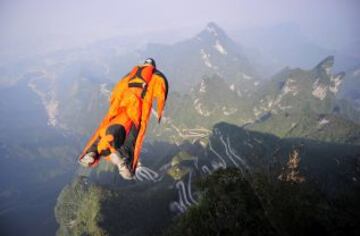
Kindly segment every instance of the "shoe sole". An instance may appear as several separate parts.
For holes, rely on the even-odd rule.
[[[134,179],[134,177],[133,175],[127,167],[123,158],[119,157],[119,155],[115,153],[114,153],[110,155],[110,158],[114,165],[115,164],[118,168],[119,174],[122,178],[126,180],[130,180]]]
[[[78,163],[85,167],[89,167],[93,165],[96,161],[95,158],[89,156],[85,157],[86,156],[82,157],[78,162],[80,162]]]

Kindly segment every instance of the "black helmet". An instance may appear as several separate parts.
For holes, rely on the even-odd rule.
[[[154,59],[152,58],[147,58],[144,62],[144,64],[148,64],[154,66],[152,67],[156,67],[156,64]]]

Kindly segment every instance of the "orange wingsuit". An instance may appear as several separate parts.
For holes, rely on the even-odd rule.
[[[163,113],[168,91],[168,85],[166,77],[152,65],[145,64],[143,65],[135,66],[129,74],[124,77],[117,83],[112,92],[110,99],[110,104],[109,109],[98,128],[88,142],[81,154],[80,159],[84,156],[92,145],[96,144],[97,153],[101,154],[105,151],[112,153],[116,151],[112,143],[114,139],[113,135],[107,133],[108,128],[115,124],[123,125],[127,137],[131,129],[134,125],[137,130],[137,135],[135,140],[133,156],[131,166],[132,172],[136,169],[149,120],[153,103],[156,98],[157,108],[157,112],[158,122],[160,122]]]

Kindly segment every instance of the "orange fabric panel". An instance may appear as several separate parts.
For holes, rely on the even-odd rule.
[[[141,114],[140,129],[137,136],[135,144],[134,154],[132,166],[133,170],[135,170],[138,162],[141,151],[141,149],[143,142],[148,123],[149,118],[151,113],[152,103],[152,90],[149,86],[146,94],[143,100],[142,105]]]
[[[149,80],[152,80],[153,73],[155,68],[153,66],[149,65],[147,65],[147,67],[146,65],[142,71],[142,74],[141,75],[143,79],[144,79],[147,84],[151,81]]]
[[[118,105],[118,110],[121,110],[125,112],[129,119],[134,123],[136,127],[138,127],[140,119],[141,113],[141,105],[142,107],[141,95],[142,89],[140,88],[129,88],[129,89],[125,91],[123,96],[122,99]]]
[[[99,142],[97,148],[98,153],[102,153],[100,152],[110,149],[112,152],[112,146],[111,148],[110,141],[111,143],[114,139],[113,135],[106,135],[102,137]]]
[[[158,75],[154,74],[153,78],[150,83],[151,88],[152,86],[153,94],[153,98],[156,99],[157,103],[157,110],[158,120],[160,123],[161,117],[162,117],[165,105],[167,91],[165,90],[167,89],[165,83],[164,79]]]
[[[109,101],[111,105],[115,99],[119,99],[124,91],[128,88],[128,82],[132,75],[132,74],[136,72],[136,66],[132,71],[121,79],[115,86],[112,91],[112,93]]]

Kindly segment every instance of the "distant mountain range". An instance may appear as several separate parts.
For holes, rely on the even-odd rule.
[[[133,65],[140,63],[147,57],[155,57],[160,68],[169,79],[171,91],[178,91],[184,94],[188,93],[192,87],[199,83],[204,76],[216,75],[232,82],[238,93],[249,95],[258,84],[259,79],[255,69],[251,64],[240,47],[231,40],[222,29],[214,23],[209,23],[204,30],[191,39],[170,45],[163,45],[149,44],[147,48],[136,52],[118,53],[115,47],[86,48],[75,50],[61,51],[33,60],[33,66],[26,65],[25,73],[16,76],[18,81],[23,80],[28,81],[28,85],[41,99],[48,114],[49,124],[55,127],[80,134],[86,134],[96,126],[106,109],[107,97],[116,81],[129,71]],[[246,89],[242,88],[245,83]]]
[[[170,45],[150,44],[144,49],[133,52],[126,52],[120,53],[116,47],[116,43],[112,41],[108,46],[61,51],[33,61],[33,66],[26,64],[27,73],[17,77],[28,80],[29,87],[40,97],[47,112],[50,125],[79,134],[89,134],[99,121],[106,110],[107,100],[112,87],[119,78],[130,70],[131,66],[150,56],[156,58],[160,68],[170,80],[170,101],[174,100],[174,104],[168,106],[169,113],[173,113],[172,109],[177,103],[187,103],[182,97],[190,96],[196,111],[210,116],[211,112],[203,100],[207,100],[211,108],[213,100],[222,112],[212,111],[214,119],[209,124],[222,119],[232,121],[236,118],[238,124],[252,122],[269,109],[264,106],[269,104],[255,104],[259,101],[266,102],[264,96],[276,97],[282,93],[281,89],[276,89],[274,84],[281,82],[265,82],[258,64],[251,62],[246,50],[237,44],[215,23],[209,23],[200,33],[187,40]],[[345,89],[341,89],[340,84],[346,75],[340,73],[326,77],[326,73],[318,69],[319,79],[316,91],[310,88],[296,96],[290,96],[287,90],[286,99],[304,97],[315,98],[311,101],[313,108],[326,103],[334,97],[340,89],[342,94],[356,94],[355,86],[349,86]],[[315,68],[312,73],[301,69],[283,69],[273,77],[286,76],[291,73],[300,78],[302,86],[314,86],[307,83],[305,77],[316,77]],[[310,90],[319,96],[326,96],[325,100],[313,97]],[[215,98],[214,94],[224,94],[224,100]],[[356,96],[349,95],[347,100],[354,100]],[[328,71],[333,67],[334,63],[332,58]],[[271,91],[263,87],[274,87],[275,91]],[[203,86],[208,86],[210,91],[205,91]],[[281,104],[283,109],[290,106]],[[326,88],[322,91],[323,86],[331,86]],[[351,120],[356,119],[353,113]],[[350,70],[349,76],[355,72]],[[283,89],[288,89],[288,84]],[[288,80],[290,84],[294,80]]]
[[[234,84],[216,75],[204,78],[199,84],[194,87],[188,95],[174,94],[170,97],[165,124],[156,131],[159,137],[171,138],[171,140],[181,140],[185,138],[199,138],[206,134],[213,124],[220,120],[244,126],[248,128],[277,135],[281,137],[303,137],[327,141],[359,143],[360,131],[358,111],[347,103],[337,99],[338,92],[345,77],[345,73],[332,74],[331,72],[334,61],[334,57],[327,57],[311,70],[285,68],[268,81],[253,81],[258,89],[250,88],[251,93],[245,96],[242,91],[248,90],[245,83]],[[217,93],[221,96],[213,96]]]

